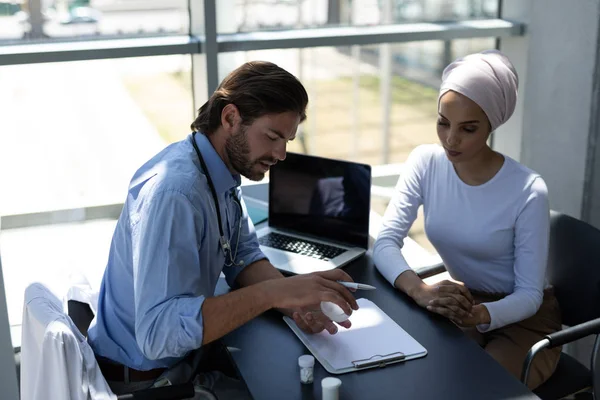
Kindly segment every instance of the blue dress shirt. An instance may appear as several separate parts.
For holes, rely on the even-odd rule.
[[[231,174],[205,135],[196,133],[195,139],[214,183],[219,201],[225,237],[230,238],[233,250],[238,249],[235,262],[244,261],[242,266],[226,266],[226,260],[219,244],[219,232],[215,206],[206,178],[192,144],[192,135],[167,147],[139,169],[131,180],[128,195],[114,233],[99,296],[98,312],[88,332],[89,342],[97,355],[105,357],[134,369],[143,370],[172,366],[190,351],[201,347],[203,339],[203,325],[202,306],[205,298],[213,295],[220,273],[224,273],[229,285],[233,286],[238,273],[248,265],[265,257],[260,249],[253,225],[241,196],[240,177]],[[239,217],[242,221],[238,244],[236,241]],[[231,196],[237,196],[242,206],[242,210]]]

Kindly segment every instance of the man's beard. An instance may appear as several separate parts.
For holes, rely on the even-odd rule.
[[[274,161],[270,159],[266,159],[250,160],[250,149],[247,138],[247,127],[242,127],[238,132],[226,139],[225,150],[231,167],[240,174],[253,181],[259,181],[263,179],[265,174],[261,171],[255,171],[254,168],[262,161],[273,163]]]

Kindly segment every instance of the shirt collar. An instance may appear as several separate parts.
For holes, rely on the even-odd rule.
[[[191,137],[195,137],[196,142],[208,169],[208,171],[213,182],[217,193],[224,193],[241,184],[241,179],[240,174],[232,175],[221,158],[216,151],[206,136],[199,132]],[[207,171],[202,171],[206,173]]]

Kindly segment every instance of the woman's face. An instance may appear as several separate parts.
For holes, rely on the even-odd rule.
[[[490,132],[490,124],[486,115],[483,111],[477,104],[467,97],[454,91],[448,91],[441,98],[439,103],[437,129],[438,136],[442,146],[445,148],[446,154],[450,161],[454,163],[464,162],[472,159],[481,151],[487,148],[487,142]]]

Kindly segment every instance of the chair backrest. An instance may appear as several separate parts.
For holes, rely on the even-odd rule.
[[[600,317],[600,230],[582,221],[558,212],[551,211],[550,239],[547,275],[550,283],[554,286],[557,299],[561,309],[564,324],[571,326]]]
[[[22,363],[21,396],[22,400],[34,400],[52,398],[79,400],[116,399],[101,373],[92,350],[85,338],[65,312],[62,301],[45,286],[39,283],[34,283],[26,288],[22,332]]]
[[[87,332],[90,325],[94,317],[94,313],[89,305],[76,300],[68,300],[68,314],[76,326],[83,336],[87,337]]]

